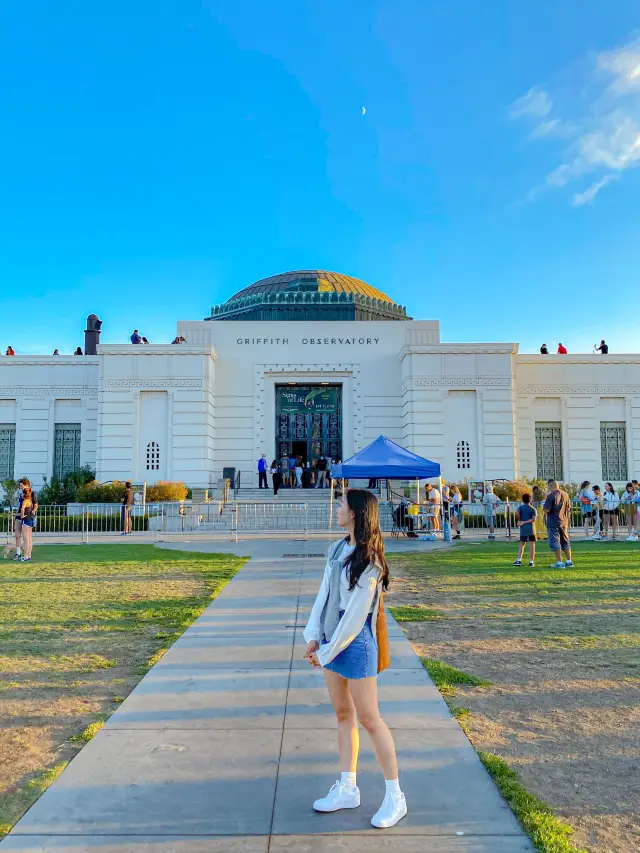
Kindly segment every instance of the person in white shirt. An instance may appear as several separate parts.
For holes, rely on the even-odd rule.
[[[349,535],[331,547],[321,586],[303,635],[308,644],[305,657],[313,667],[324,667],[325,680],[336,713],[341,776],[326,796],[314,802],[314,809],[322,813],[360,806],[360,793],[355,781],[359,749],[358,719],[371,738],[378,763],[384,773],[386,792],[382,805],[370,822],[377,828],[392,827],[407,814],[406,800],[399,786],[397,760],[393,737],[379,713],[376,674],[389,664],[389,654],[382,591],[388,587],[389,577],[380,527],[378,502],[374,495],[364,489],[349,489],[338,506],[337,520]]]
[[[484,495],[482,501],[484,508],[485,518],[485,522],[489,530],[488,538],[491,540],[495,539],[496,513],[497,505],[500,504],[500,499],[494,494],[492,485],[488,484]]]
[[[606,482],[604,492],[602,497],[603,511],[603,520],[604,524],[603,537],[607,537],[610,528],[612,532],[611,537],[613,541],[617,538],[618,520],[620,499],[611,482]]]
[[[427,515],[431,522],[433,527],[433,531],[436,532],[440,530],[440,521],[439,519],[441,507],[441,497],[440,492],[429,483],[425,483],[425,490],[427,505]]]
[[[461,539],[461,526],[460,521],[462,513],[462,494],[457,484],[453,483],[450,487],[450,513],[451,525],[455,532],[453,539]]]

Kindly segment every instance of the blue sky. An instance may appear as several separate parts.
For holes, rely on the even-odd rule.
[[[402,303],[416,319],[440,319],[443,341],[518,341],[523,352],[562,340],[573,351],[587,351],[604,335],[614,351],[638,352],[640,241],[640,10],[636,0],[492,1],[352,0],[189,0],[53,4],[35,1],[0,7],[0,260],[0,347],[25,352],[71,351],[82,342],[86,314],[96,311],[104,321],[103,342],[121,342],[136,325],[154,344],[172,339],[177,319],[202,319],[213,305],[260,277],[296,268],[326,268],[361,277]]]

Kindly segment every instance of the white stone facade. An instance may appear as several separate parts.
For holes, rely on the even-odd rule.
[[[186,337],[187,345],[102,345],[97,356],[0,356],[0,474],[27,475],[37,485],[56,472],[56,438],[63,423],[74,427],[80,464],[95,467],[99,481],[128,478],[135,481],[180,480],[195,488],[210,488],[228,465],[241,471],[243,483],[256,484],[255,463],[262,451],[273,459],[276,445],[275,385],[334,383],[342,387],[342,448],[344,459],[382,433],[417,453],[441,463],[444,477],[455,480],[534,476],[551,463],[539,458],[552,440],[556,469],[565,481],[612,479],[617,484],[640,473],[640,355],[519,356],[514,343],[441,344],[437,321],[272,322],[204,321],[178,323],[178,334]],[[602,450],[603,428],[613,448],[603,470]]]

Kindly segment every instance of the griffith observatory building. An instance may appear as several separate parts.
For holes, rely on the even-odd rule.
[[[184,345],[100,344],[95,314],[88,319],[84,356],[0,356],[0,480],[27,475],[36,486],[84,465],[95,469],[98,480],[181,481],[194,488],[209,488],[218,482],[225,467],[241,472],[241,484],[256,485],[256,460],[265,452],[268,461],[289,453],[312,461],[321,455],[345,459],[383,433],[407,449],[440,463],[447,480],[540,477],[576,482],[586,479],[620,485],[640,472],[640,355],[520,355],[514,342],[441,343],[438,321],[411,319],[401,305],[367,283],[341,274],[314,270],[291,272],[263,279],[240,291],[201,321],[178,321],[176,334],[187,339]]]

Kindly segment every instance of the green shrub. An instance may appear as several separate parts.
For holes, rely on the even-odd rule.
[[[117,532],[122,530],[122,521],[119,513],[105,515],[85,513],[84,520],[82,515],[67,515],[62,512],[49,513],[45,511],[38,513],[36,526],[34,530],[35,533],[51,533],[80,532],[84,530],[91,532]],[[147,531],[149,527],[149,516],[132,515],[131,521],[133,532]]]

